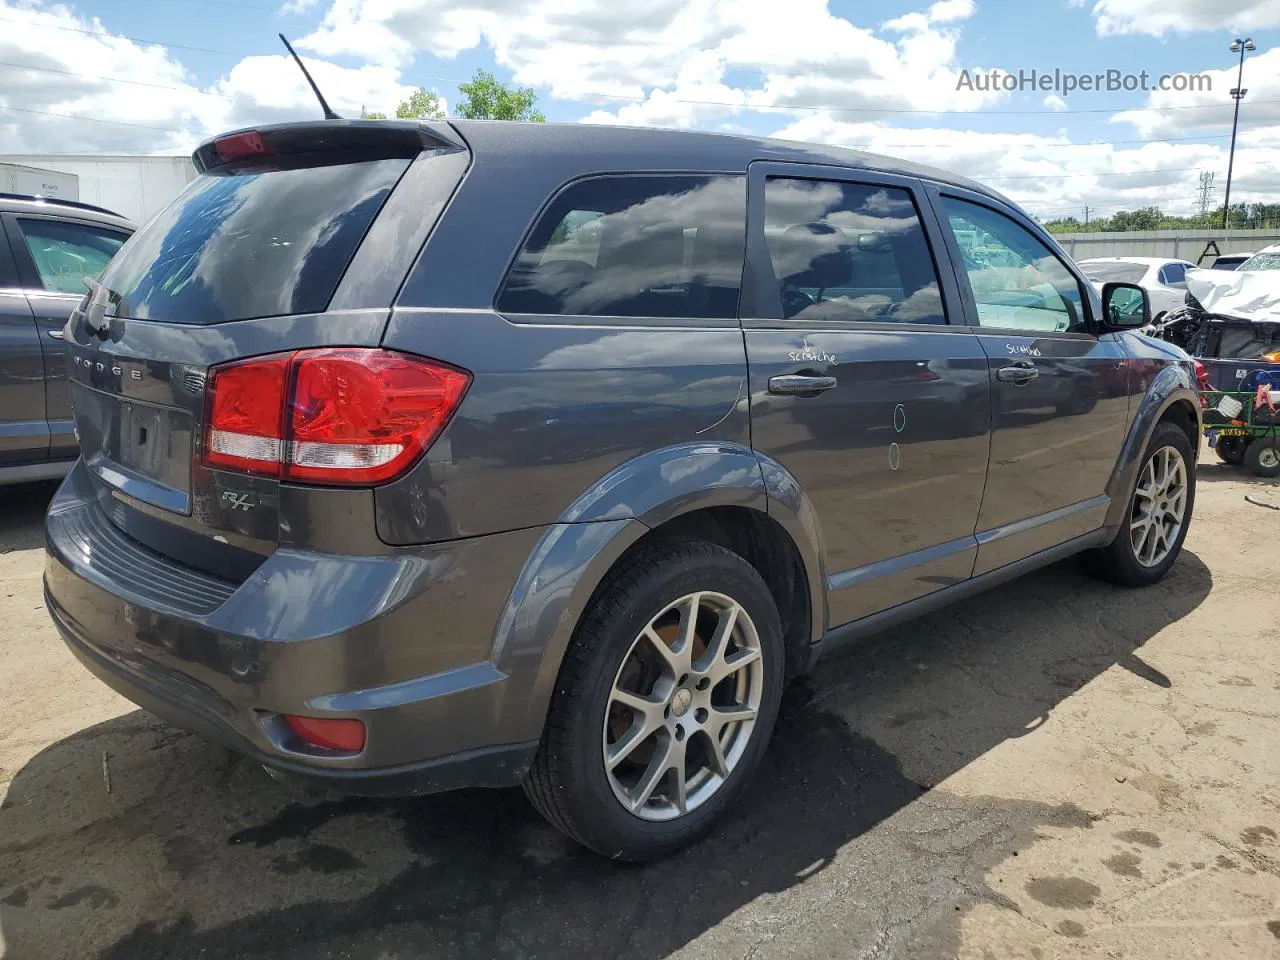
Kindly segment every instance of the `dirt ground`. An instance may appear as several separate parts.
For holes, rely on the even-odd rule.
[[[0,490],[0,954],[9,960],[108,958],[635,958],[1056,958],[1280,957],[1280,660],[1274,623],[1280,562],[1280,513],[1247,504],[1246,492],[1280,501],[1280,488],[1244,479],[1206,454],[1188,546],[1167,582],[1146,592],[1119,591],[1084,578],[1070,562],[1041,572],[823,663],[814,677],[790,690],[772,750],[739,809],[710,840],[672,860],[643,868],[614,865],[578,850],[536,819],[519,791],[481,791],[406,801],[344,800],[277,783],[252,764],[153,719],[107,690],[71,659],[48,622],[41,601],[41,514],[51,487]]]

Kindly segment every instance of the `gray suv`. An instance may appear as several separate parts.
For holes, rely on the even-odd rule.
[[[80,203],[0,193],[0,484],[64,477],[74,463],[78,453],[72,421],[63,328],[88,288],[135,229],[129,221],[100,207]]]
[[[640,861],[669,853],[715,826],[758,765],[774,725],[784,684],[836,646],[1073,554],[1120,585],[1153,584],[1174,564],[1192,516],[1199,417],[1191,361],[1178,349],[1134,333],[1150,312],[1141,288],[1113,283],[1096,292],[1045,232],[999,194],[935,170],[844,150],[734,137],[579,126],[338,121],[265,127],[215,138],[194,153],[199,178],[128,243],[66,328],[73,404],[83,454],[48,510],[46,604],[69,648],[102,680],[142,706],[256,759],[275,775],[319,779],[351,793],[407,793],[520,784],[551,823],[603,855]]]

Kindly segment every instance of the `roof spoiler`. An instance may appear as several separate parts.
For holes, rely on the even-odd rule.
[[[395,158],[411,159],[428,149],[466,149],[447,124],[417,121],[349,120],[340,119],[258,126],[222,134],[203,143],[192,153],[192,160],[199,173],[241,166],[313,165]]]

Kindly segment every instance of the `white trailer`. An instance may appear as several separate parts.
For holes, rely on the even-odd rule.
[[[79,199],[78,184],[79,178],[74,174],[14,163],[0,163],[0,193],[31,195],[74,201]]]

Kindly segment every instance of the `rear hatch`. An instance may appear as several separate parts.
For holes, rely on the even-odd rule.
[[[291,528],[281,504],[284,470],[269,460],[283,458],[293,384],[317,391],[350,388],[343,370],[395,379],[372,363],[397,287],[435,217],[418,205],[424,194],[447,197],[465,169],[465,151],[443,129],[420,124],[340,121],[267,127],[220,137],[200,147],[193,156],[199,175],[170,206],[133,236],[67,325],[72,401],[82,455],[106,519],[151,550],[219,577],[240,582],[283,540],[305,539],[308,531]],[[368,447],[294,443],[311,457],[368,455]],[[303,375],[294,357],[329,348]],[[335,469],[333,487],[360,486],[351,479]],[[277,423],[260,430],[250,421],[268,419],[274,403]],[[215,414],[239,431],[208,429]],[[328,485],[323,468],[302,482]],[[222,443],[222,458],[210,453],[210,442]],[[215,408],[216,383],[227,384]]]

